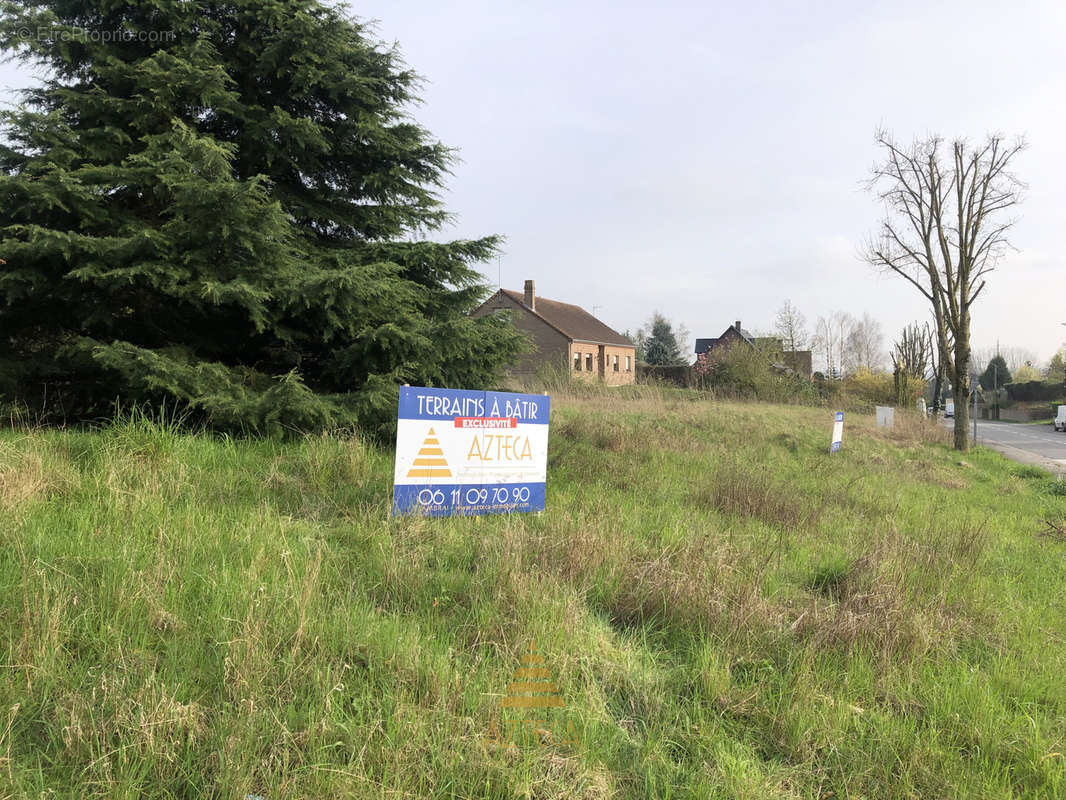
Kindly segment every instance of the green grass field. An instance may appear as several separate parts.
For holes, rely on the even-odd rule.
[[[649,390],[555,399],[549,459],[548,511],[540,515],[438,520],[389,518],[392,452],[354,438],[321,437],[289,443],[217,439],[132,420],[97,432],[15,431],[0,432],[0,797],[361,798],[1052,798],[1066,795],[1066,541],[1041,533],[1066,516],[1066,489],[1046,474],[979,449],[960,458],[947,447],[947,432],[899,414],[895,431],[877,431],[871,417],[848,416],[843,452],[827,455],[831,413],[821,409],[699,401]],[[532,639],[566,706],[533,713],[499,707]]]

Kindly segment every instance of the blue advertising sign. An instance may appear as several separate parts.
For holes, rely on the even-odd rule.
[[[546,395],[406,387],[400,388],[394,479],[393,513],[412,513],[427,516],[469,515],[539,511],[544,510],[550,397]]]

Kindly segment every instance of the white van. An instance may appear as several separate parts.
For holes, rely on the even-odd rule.
[[[1053,421],[1053,426],[1056,431],[1066,431],[1066,405],[1059,405],[1057,409],[1057,414]]]
[[[954,417],[954,404],[953,400],[948,400],[945,402],[944,417]]]

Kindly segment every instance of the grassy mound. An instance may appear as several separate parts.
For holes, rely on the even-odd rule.
[[[0,433],[0,796],[216,797],[783,798],[1049,797],[1066,795],[1066,542],[1039,534],[1066,516],[1066,495],[1047,475],[979,449],[961,459],[946,447],[946,433],[904,416],[890,432],[849,416],[842,453],[827,455],[831,414],[809,408],[688,401],[679,395],[621,394],[556,399],[549,456],[548,512],[535,516],[434,520],[389,518],[392,453],[353,439],[317,438],[286,444],[189,436],[137,420],[92,433],[37,431]],[[499,708],[532,640],[565,705],[533,712]]]

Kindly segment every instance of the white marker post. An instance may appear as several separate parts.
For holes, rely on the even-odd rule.
[[[841,450],[843,429],[844,412],[837,412],[835,413],[830,454],[834,453]]]

